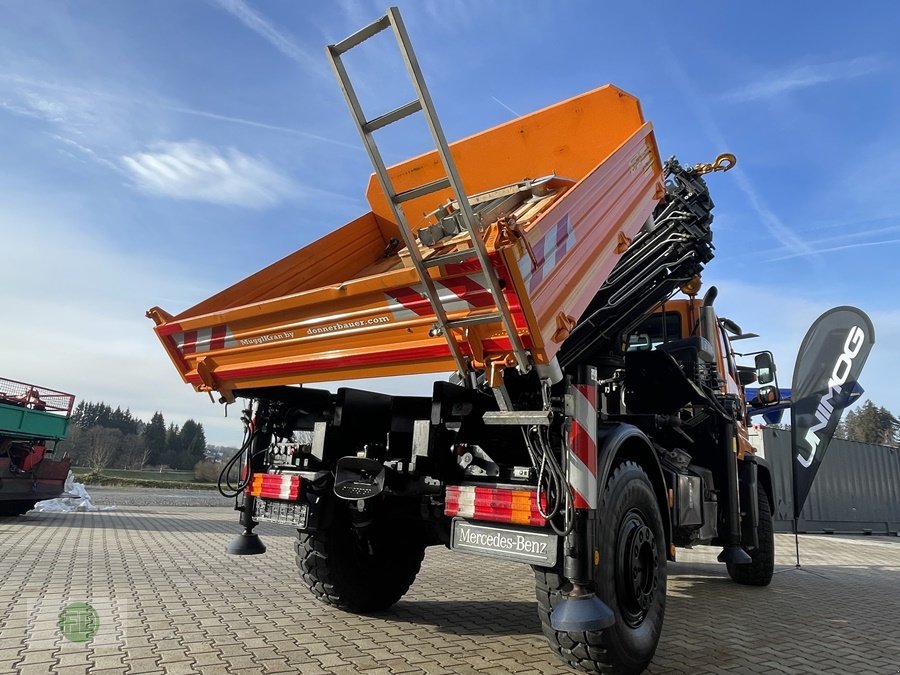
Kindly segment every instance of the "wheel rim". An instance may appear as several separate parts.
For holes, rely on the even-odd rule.
[[[658,586],[658,576],[659,558],[657,548],[656,537],[640,511],[632,510],[627,513],[620,523],[617,539],[617,595],[620,612],[625,623],[632,627],[637,627],[644,621],[652,605]]]

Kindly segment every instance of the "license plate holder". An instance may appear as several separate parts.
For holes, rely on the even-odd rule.
[[[260,498],[255,498],[253,518],[257,521],[285,525],[302,529],[307,528],[309,512],[309,505],[304,502],[290,502],[275,500],[268,500]]]
[[[462,518],[456,518],[452,521],[450,549],[462,552],[493,557],[545,567],[553,567],[557,563],[559,544],[559,537],[554,533],[540,530],[497,524],[474,523]]]

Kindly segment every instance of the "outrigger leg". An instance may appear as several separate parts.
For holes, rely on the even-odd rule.
[[[585,485],[578,485],[577,494],[581,494],[575,502],[571,515],[574,521],[566,536],[563,566],[564,575],[572,582],[572,589],[559,600],[550,616],[551,624],[554,630],[573,632],[604,630],[615,624],[615,613],[589,588],[592,582],[593,544],[593,535],[596,513],[597,490],[596,481],[590,481]],[[579,366],[574,381],[569,384],[572,409],[565,412],[571,419],[569,438],[563,453],[567,477],[571,485],[573,480],[570,462],[584,460],[587,453],[595,453],[596,427],[597,374],[595,367]]]

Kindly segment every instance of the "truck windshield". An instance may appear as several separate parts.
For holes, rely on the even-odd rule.
[[[649,316],[629,334],[627,351],[649,351],[666,342],[681,339],[682,335],[681,326],[681,315],[676,312],[668,312]]]

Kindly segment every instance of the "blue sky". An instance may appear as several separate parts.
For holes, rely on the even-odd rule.
[[[240,434],[237,422],[179,380],[142,313],[155,304],[175,313],[367,211],[363,191],[371,169],[324,56],[324,49],[384,13],[386,5],[370,2],[300,3],[231,0],[73,3],[6,0],[0,6],[0,238],[5,253],[0,301],[0,376],[32,381],[125,407],[146,419],[157,409],[177,423],[191,416],[204,424],[210,442],[233,444]],[[788,385],[796,351],[808,326],[824,309],[841,304],[858,305],[872,317],[878,338],[861,382],[869,397],[898,414],[900,397],[894,385],[900,361],[900,262],[900,48],[896,39],[900,5],[885,2],[864,7],[819,2],[814,11],[795,3],[710,4],[477,1],[399,3],[448,138],[456,139],[611,81],[639,97],[663,153],[690,163],[712,160],[722,150],[737,154],[738,169],[709,179],[716,206],[716,254],[703,279],[720,287],[719,312],[763,336],[754,346],[776,351],[783,385]],[[365,104],[380,113],[410,99],[388,38],[347,59]],[[386,157],[394,161],[427,148],[424,137],[406,133],[386,138]],[[372,382],[377,389],[429,392],[425,377],[405,382]]]

